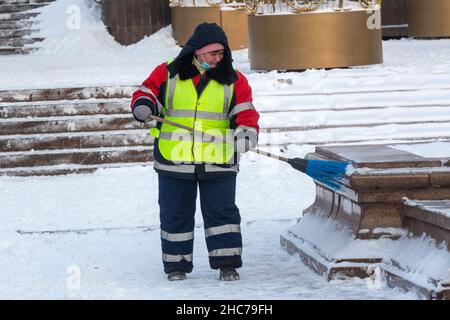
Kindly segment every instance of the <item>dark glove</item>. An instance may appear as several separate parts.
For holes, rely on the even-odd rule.
[[[148,117],[151,115],[157,115],[157,110],[155,105],[153,104],[149,105],[149,103],[145,104],[143,104],[135,105],[133,109],[132,113],[135,119],[140,122],[144,123],[152,120]]]
[[[247,127],[239,127],[235,130],[234,134],[235,140],[235,148],[236,152],[240,153],[244,153],[257,146],[258,140],[258,136],[257,132],[255,128]]]

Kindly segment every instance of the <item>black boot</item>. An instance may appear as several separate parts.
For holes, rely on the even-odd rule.
[[[182,271],[173,271],[167,274],[169,275],[167,276],[169,281],[173,281],[184,280],[186,279],[186,272]]]
[[[229,267],[223,267],[225,268],[220,268],[220,271],[219,280],[226,281],[235,281],[240,279],[239,273],[237,272],[235,268]]]

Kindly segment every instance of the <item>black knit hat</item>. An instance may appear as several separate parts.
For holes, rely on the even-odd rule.
[[[224,57],[216,68],[207,71],[206,74],[211,78],[222,84],[226,84],[229,85],[236,81],[238,77],[232,65],[232,57],[227,38],[225,33],[221,27],[214,23],[206,23],[206,22],[197,26],[193,33],[179,54],[172,63],[169,64],[168,69],[172,78],[179,74],[181,80],[185,80],[191,78],[199,73],[196,67],[192,63],[194,52],[199,49],[209,44],[216,43],[221,43],[224,47]]]

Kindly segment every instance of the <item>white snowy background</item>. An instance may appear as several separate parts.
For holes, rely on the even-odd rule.
[[[151,167],[136,167],[100,170],[92,174],[49,177],[0,177],[0,298],[7,299],[308,299],[423,299],[416,293],[372,285],[366,280],[356,279],[327,281],[303,265],[298,257],[288,255],[280,246],[280,234],[293,225],[304,209],[314,202],[315,188],[311,179],[287,165],[255,155],[246,155],[242,161],[241,172],[238,176],[237,203],[241,211],[244,248],[240,282],[217,282],[217,272],[209,268],[200,211],[196,215],[194,254],[194,270],[185,281],[172,283],[167,281],[162,270],[157,199],[157,176]],[[449,120],[450,116],[444,107],[450,99],[450,91],[445,90],[450,80],[450,40],[422,40],[402,39],[383,42],[384,64],[349,69],[311,70],[300,73],[256,72],[250,69],[247,50],[233,52],[236,67],[246,74],[254,90],[255,106],[261,112],[261,124],[265,127],[335,124],[344,125],[355,119],[374,125],[363,132],[355,127],[319,130],[301,134],[262,136],[261,143],[301,142],[306,138],[315,141],[334,141],[364,138],[387,142],[397,139],[419,136],[450,136],[450,129],[447,123],[420,124],[403,127],[390,125],[374,126],[387,121],[404,122],[440,115],[442,120]],[[46,38],[40,50],[29,55],[0,57],[0,90],[107,85],[136,85],[141,83],[156,65],[176,55],[180,49],[170,35],[170,26],[136,44],[125,47],[115,42],[101,21],[99,7],[91,0],[59,0],[41,9],[40,35]],[[314,150],[314,145],[288,145],[283,148],[285,156],[300,157]],[[374,109],[360,110],[362,100],[365,107],[390,104],[384,112]],[[281,107],[285,110],[304,110],[295,114],[269,113]],[[53,230],[64,231],[55,233],[19,234],[17,229],[25,232]],[[442,258],[442,251],[436,250],[436,254],[429,256],[429,263]],[[412,112],[400,107],[406,104],[421,106]],[[433,157],[433,148],[417,147],[424,152]],[[450,150],[435,148],[441,151],[438,156],[450,156]],[[420,90],[416,94],[397,92],[403,89]],[[307,108],[317,109],[314,118]],[[73,19],[79,11],[81,20]],[[289,93],[306,93],[300,97]],[[381,94],[376,91],[393,89]]]

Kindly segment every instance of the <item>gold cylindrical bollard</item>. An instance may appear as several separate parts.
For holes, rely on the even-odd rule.
[[[321,12],[302,14],[272,15],[252,15],[248,17],[249,37],[249,52],[251,68],[255,70],[299,70],[313,68],[324,68],[343,67],[376,64],[383,62],[382,49],[382,35],[381,28],[368,28],[368,22],[374,11],[359,10],[343,12]]]
[[[244,9],[228,10],[223,10],[219,7],[171,7],[172,35],[179,45],[184,45],[192,34],[196,26],[203,22],[216,23],[222,27],[226,33],[228,38],[230,48],[233,50],[243,49],[248,47],[248,40],[247,17]]]
[[[450,0],[408,0],[408,28],[409,36],[420,38],[427,38],[450,37]]]

